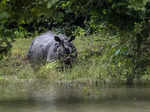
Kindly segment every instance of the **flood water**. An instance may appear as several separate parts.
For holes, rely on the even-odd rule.
[[[108,88],[98,87],[90,87],[86,86],[80,87],[74,88],[76,87],[57,87],[57,88],[53,86],[44,86],[37,89],[33,88],[30,85],[30,88],[24,88],[12,89],[12,85],[11,88],[2,88],[1,86],[0,93],[0,112],[150,112],[150,88],[144,87],[132,87],[130,88],[126,87],[112,88],[106,87]]]

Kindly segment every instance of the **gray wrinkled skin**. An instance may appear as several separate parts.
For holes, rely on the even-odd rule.
[[[65,36],[66,35],[60,34],[56,35],[55,33],[51,32],[46,32],[41,35],[36,37],[33,41],[29,49],[27,56],[30,61],[30,62],[34,63],[43,62],[51,62],[56,60],[60,60],[62,63],[67,64],[71,64],[73,61],[77,56],[77,52],[75,47],[72,42],[71,37],[70,39]]]

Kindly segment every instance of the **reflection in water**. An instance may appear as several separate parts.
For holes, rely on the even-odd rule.
[[[0,112],[150,112],[150,88],[141,88],[143,87],[137,88],[124,88],[126,87],[118,88],[106,88],[96,87],[92,88],[84,86],[76,88],[55,87],[56,86],[45,85],[40,83],[40,87],[39,85],[25,85],[17,86],[17,88],[13,88],[13,86],[7,86],[7,88],[3,87],[0,87]]]
[[[12,103],[4,103],[0,104],[0,111],[3,112],[149,112],[150,110],[150,102],[140,101],[107,101],[108,102],[91,103],[85,103],[65,104],[54,104],[46,102],[40,103],[30,102],[22,103],[18,102]]]

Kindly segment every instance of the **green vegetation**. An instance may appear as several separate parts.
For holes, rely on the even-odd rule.
[[[66,69],[64,72],[58,70],[60,69],[56,68],[60,66],[58,62],[48,63],[45,65],[41,66],[40,70],[36,71],[34,71],[31,67],[29,63],[26,59],[26,55],[28,51],[29,46],[32,42],[32,38],[28,39],[16,39],[12,46],[13,46],[11,52],[1,60],[0,67],[1,67],[0,71],[1,81],[12,83],[12,79],[13,81],[22,80],[32,80],[39,79],[43,80],[50,82],[54,82],[75,81],[80,82],[93,81],[94,84],[98,80],[101,84],[106,83],[110,84],[115,83],[121,84],[126,83],[126,82],[128,78],[127,74],[128,74],[130,66],[127,66],[126,63],[122,63],[120,62],[116,63],[112,62],[117,59],[116,47],[120,44],[118,38],[119,37],[113,37],[109,35],[99,34],[92,34],[94,35],[87,36],[84,38],[81,36],[75,38],[77,39],[73,42],[77,48],[79,54],[78,57],[77,62],[74,64],[72,69]],[[142,81],[149,81],[150,79],[149,74],[144,73],[140,79]],[[104,40],[104,36],[105,38],[107,40]],[[136,79],[133,81],[136,82]]]
[[[150,0],[81,0],[43,0],[45,1],[37,0],[20,0],[22,1],[14,0],[0,0],[0,57],[1,61],[0,66],[0,77],[10,75],[15,76],[20,79],[31,78],[35,77],[47,79],[66,80],[91,79],[111,82],[115,81],[120,82],[125,82],[130,85],[137,81],[150,81],[150,49],[150,35],[149,31],[150,27]],[[25,56],[32,39],[28,38],[48,30],[53,30],[57,32],[64,33],[69,36],[72,35],[76,36],[75,44],[79,52],[78,60],[71,70],[65,70],[63,73],[57,70],[58,63],[50,63],[42,66],[40,70],[35,73],[31,68],[27,61]]]

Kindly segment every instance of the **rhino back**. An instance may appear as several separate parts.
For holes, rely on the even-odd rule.
[[[35,47],[40,46],[42,45],[43,46],[47,46],[47,44],[49,44],[53,42],[54,42],[54,34],[48,32],[46,33],[45,33],[41,35],[36,37],[33,41],[33,46],[37,46]]]
[[[28,57],[31,59],[34,59],[35,61],[39,59],[39,58],[44,59],[42,58],[47,58],[48,53],[49,51],[52,56],[50,57],[55,57],[55,55],[53,51],[54,48],[55,50],[55,46],[57,42],[54,40],[54,36],[57,34],[54,33],[49,31],[49,32],[44,33],[39,36],[38,36],[32,41],[32,45],[31,45],[28,53]],[[58,34],[57,37],[58,35],[61,39],[62,40],[66,40],[67,38],[66,36],[62,34]]]
[[[33,40],[28,53],[28,57],[31,59],[38,60],[40,58],[45,58],[47,54],[47,50],[49,46],[50,47],[55,41],[54,38],[54,34],[50,32],[46,32],[48,33],[43,33],[42,35],[38,36]]]
[[[39,45],[47,46],[47,44],[55,43],[57,41],[54,40],[54,36],[56,36],[56,34],[54,34],[54,33],[49,31],[49,32],[44,33],[39,36],[36,37],[33,42],[35,46],[36,45],[41,46]],[[58,34],[57,36],[58,36],[62,39],[60,40],[65,40],[68,38],[66,36],[62,34]]]

